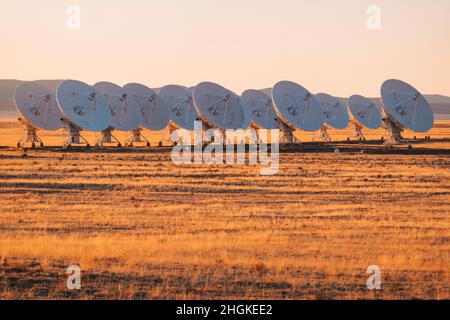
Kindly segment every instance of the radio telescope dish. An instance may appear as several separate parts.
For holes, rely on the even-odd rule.
[[[380,108],[376,103],[362,96],[358,95],[354,95],[349,98],[348,103],[348,107],[351,114],[354,120],[361,125],[370,129],[376,129],[380,128],[382,121],[382,117],[381,113]]]
[[[164,101],[169,111],[171,121],[173,125],[179,128],[190,130],[194,130],[194,122],[198,119],[198,115],[193,101],[192,92],[186,88],[182,86],[174,85],[168,85],[160,89],[159,94]]]
[[[248,118],[248,121],[253,123],[257,127],[263,129],[275,129],[279,128],[279,120],[277,115],[273,106],[272,99],[262,91],[250,89],[243,92],[240,100],[246,114]]]
[[[365,139],[362,129],[365,127],[371,129],[377,129],[381,127],[382,121],[382,116],[380,107],[374,102],[362,96],[358,95],[354,95],[349,98],[347,102],[349,110],[352,116],[351,124],[353,128],[354,132],[354,136],[360,141]]]
[[[100,131],[108,128],[112,120],[111,113],[107,102],[103,94],[91,86],[79,81],[71,80],[66,80],[60,84],[57,90],[57,100],[61,110],[68,120],[80,128],[92,131]]]
[[[55,94],[46,88],[34,82],[25,82],[17,87],[15,91],[14,102],[16,107],[21,115],[25,118],[24,121],[37,128],[52,131],[62,128],[62,124],[61,120],[62,114],[58,106]]]
[[[324,118],[325,124],[335,129],[344,129],[348,127],[349,117],[347,109],[345,105],[341,103],[338,99],[330,95],[324,93],[320,93],[315,95],[321,106]]]
[[[115,84],[108,82],[100,82],[94,85],[94,88],[104,95],[111,111],[112,119],[110,126],[112,128],[123,131],[131,131],[139,127],[141,121],[138,103],[134,98],[127,95],[125,89]]]
[[[381,87],[381,93],[383,108],[386,114],[391,121],[403,129],[408,129],[417,132],[427,132],[432,128],[434,121],[434,116],[431,108],[429,104],[422,94],[410,85],[400,80],[386,80]]]
[[[275,85],[272,91],[272,97],[276,112],[282,121],[286,123],[293,128],[298,128],[307,131],[317,131],[324,125],[324,119],[320,103],[310,92],[300,85],[289,81],[281,81]]]
[[[202,82],[195,87],[193,93],[194,103],[197,111],[203,121],[210,127],[222,129],[245,129],[246,121],[244,111],[239,101],[239,96],[227,89],[217,84],[210,82]]]
[[[124,88],[127,94],[137,101],[142,120],[142,124],[145,128],[156,131],[162,130],[168,126],[170,117],[168,109],[160,95],[154,90],[140,84],[135,83],[131,83],[124,86]]]

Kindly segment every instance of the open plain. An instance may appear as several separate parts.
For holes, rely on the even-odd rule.
[[[170,153],[140,148],[127,150],[99,149],[68,151],[52,148],[25,151],[13,148],[22,132],[17,122],[0,122],[0,274],[0,299],[169,299],[341,299],[450,299],[450,158],[450,123],[439,122],[430,134],[435,142],[414,145],[414,149],[429,150],[426,154],[398,152],[339,152],[301,152],[280,154],[280,173],[275,176],[260,176],[258,166],[242,165],[175,165],[170,160]],[[80,265],[82,284],[81,290],[68,291],[66,268],[71,265]],[[367,268],[372,265],[381,267],[382,290],[367,290]],[[60,144],[62,133],[45,133],[41,134],[48,145]],[[347,130],[339,134],[330,132],[343,141],[351,132]],[[382,131],[368,132],[368,138],[380,138]],[[311,141],[313,136],[299,136],[304,141]],[[159,136],[149,133],[153,141],[158,141]]]

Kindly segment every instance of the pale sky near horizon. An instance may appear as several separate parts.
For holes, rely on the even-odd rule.
[[[424,93],[435,93],[450,95],[450,0],[340,0],[280,0],[276,1],[254,0],[160,0],[149,1],[129,0],[39,0],[2,0],[0,4],[0,79],[77,79],[93,84],[98,81],[107,80],[122,85],[128,82],[138,82],[154,87],[170,84],[194,85],[201,81],[215,81],[239,93],[246,89],[272,87],[278,80],[291,80],[300,83],[313,92],[325,92],[340,96],[356,94],[378,96],[381,83],[388,78],[398,78],[411,83]],[[66,27],[67,7],[73,3],[81,8],[81,30],[71,31]],[[369,15],[366,11],[371,4],[381,7],[381,30],[369,30],[366,25]]]

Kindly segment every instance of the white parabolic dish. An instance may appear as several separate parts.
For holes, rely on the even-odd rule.
[[[344,129],[348,126],[349,118],[348,112],[346,106],[343,104],[336,98],[330,95],[324,93],[315,94],[317,99],[321,105],[325,123],[331,127],[335,129]]]
[[[192,92],[185,87],[176,85],[168,85],[160,88],[159,94],[164,101],[169,110],[170,118],[171,122],[177,127],[188,130],[194,130],[194,126],[195,122],[198,118],[198,114],[193,101]]]
[[[263,92],[258,90],[249,89],[243,92],[240,100],[246,114],[249,120],[257,127],[263,129],[277,129],[279,126],[279,120],[274,108],[273,103],[271,98]]]
[[[353,119],[363,126],[372,129],[376,129],[380,128],[382,121],[382,117],[381,113],[380,108],[376,103],[362,96],[358,95],[354,95],[349,98],[348,102],[348,106],[349,110],[353,117]]]
[[[381,93],[383,108],[387,116],[395,123],[401,127],[417,132],[427,132],[432,128],[434,121],[434,116],[431,107],[423,95],[410,85],[400,80],[386,80],[381,87]]]
[[[281,81],[276,84],[272,90],[272,97],[274,106],[277,113],[281,120],[293,128],[298,128],[307,131],[317,131],[324,125],[324,119],[321,107],[319,101],[310,92],[300,85],[289,81]]]
[[[51,92],[46,88],[34,82],[25,82],[18,86],[15,91],[14,102],[20,114],[22,114],[26,121],[32,125],[44,130],[56,130],[62,128],[62,121],[61,123],[62,114],[58,106],[55,94]]]
[[[95,90],[96,89],[104,95],[108,103],[112,116],[112,120],[109,127],[124,131],[131,131],[137,128],[141,124],[141,120],[139,108],[137,101],[132,96],[128,96],[125,89],[113,83],[107,82],[100,82],[94,85]]]
[[[126,93],[136,100],[138,104],[141,116],[142,124],[145,128],[156,131],[162,130],[168,126],[170,118],[168,109],[163,100],[156,91],[138,83],[131,83],[124,86]]]
[[[210,82],[202,82],[195,87],[193,93],[194,103],[198,113],[203,121],[211,127],[222,129],[245,129],[246,120],[244,111],[239,101],[239,96],[227,89],[217,84]]]
[[[82,82],[73,80],[66,80],[60,84],[57,90],[57,99],[62,113],[72,122],[83,129],[94,131],[102,131],[109,127],[112,119],[111,113],[107,102],[103,94],[102,94],[91,86]]]

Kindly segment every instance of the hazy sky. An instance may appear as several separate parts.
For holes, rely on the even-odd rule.
[[[216,81],[240,94],[244,89],[270,87],[279,80],[290,80],[298,82],[314,92],[327,92],[334,95],[347,96],[356,93],[367,95],[378,95],[381,82],[388,78],[399,78],[411,83],[424,93],[438,93],[450,95],[450,0],[444,0],[340,0],[281,0],[275,1],[255,0],[83,0],[1,0],[0,5],[0,78],[12,78],[28,80],[61,78],[79,79],[92,84],[101,80],[108,80],[122,85],[128,82],[140,82],[154,88],[167,84],[194,85],[203,80]],[[81,8],[81,29],[72,31],[67,28],[67,7],[73,3]],[[366,12],[369,5],[378,5],[381,10],[381,30],[371,30],[366,26],[370,15]]]

